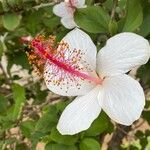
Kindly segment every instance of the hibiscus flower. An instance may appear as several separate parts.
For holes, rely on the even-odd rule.
[[[52,91],[57,94],[65,96],[77,96],[64,110],[58,122],[57,128],[61,134],[66,135],[64,134],[72,135],[85,130],[89,128],[92,123],[99,115],[102,109],[113,120],[118,123],[125,125],[130,125],[139,118],[144,107],[145,103],[145,98],[143,90],[138,81],[137,81],[125,73],[129,72],[132,69],[146,63],[150,57],[150,49],[149,42],[142,37],[136,34],[127,32],[118,34],[108,39],[105,46],[97,53],[96,47],[89,36],[84,32],[77,28],[70,32],[63,38],[58,47],[53,49],[49,43],[54,43],[47,40],[46,42],[43,38],[39,38],[32,40],[31,44],[38,54],[39,53],[43,56],[46,61],[44,72],[44,77],[47,87]]]
[[[85,2],[85,0],[65,0],[65,1],[60,3],[60,4],[55,5],[53,9],[54,14],[60,17],[61,17],[61,22],[66,28],[71,29],[77,26],[75,22],[74,21],[74,13],[77,7],[78,8],[82,8],[86,7]]]

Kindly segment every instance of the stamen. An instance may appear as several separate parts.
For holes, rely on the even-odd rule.
[[[86,61],[83,61],[80,59],[85,56],[84,55],[81,51],[81,50],[74,49],[73,51],[69,51],[69,45],[66,43],[62,41],[59,45],[57,49],[54,49],[51,44],[48,43],[50,42],[46,42],[44,38],[39,36],[40,37],[35,38],[31,43],[31,47],[35,49],[35,53],[39,55],[44,60],[48,60],[48,63],[53,66],[53,72],[50,73],[52,74],[47,76],[49,76],[49,81],[50,83],[53,79],[54,84],[59,85],[60,83],[60,82],[64,81],[65,78],[69,78],[69,80],[74,81],[75,79],[74,75],[75,76],[81,78],[82,80],[86,80],[94,82],[96,84],[102,84],[102,79],[94,77],[89,75],[88,72],[92,72],[92,71]],[[56,80],[54,79],[57,73],[58,74],[60,78]],[[82,61],[83,65],[82,67],[78,62],[81,62]],[[49,70],[45,69],[48,70],[44,73],[48,73]],[[87,73],[84,72],[87,71]],[[51,75],[51,80],[50,78]],[[78,82],[77,84],[79,84]]]

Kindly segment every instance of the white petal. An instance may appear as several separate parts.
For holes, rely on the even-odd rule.
[[[69,8],[66,2],[61,2],[61,3],[54,6],[53,9],[53,13],[58,16],[60,17],[64,17],[68,18],[69,17],[73,17],[74,10],[70,7]]]
[[[64,71],[64,70],[60,68],[56,65],[52,64],[48,62],[47,62],[44,69],[44,78],[47,88],[51,91],[59,95],[66,96],[74,96],[83,95],[87,93],[96,86],[96,84],[91,82],[87,80],[83,80],[83,79],[77,76],[75,76],[69,73]],[[59,80],[63,77],[61,76],[65,76],[64,80],[62,81],[58,84],[57,85],[57,81],[59,82]]]
[[[63,61],[69,63],[68,65],[73,66],[71,67],[77,68],[78,71],[82,72],[94,77],[98,78],[95,72],[96,66],[96,48],[94,44],[90,38],[87,34],[78,29],[75,29],[67,34],[63,39],[64,42],[69,44],[69,48],[64,48],[65,52],[65,57],[64,55]],[[83,95],[87,93],[95,87],[97,85],[93,82],[91,82],[78,76],[74,76],[74,75],[70,73],[65,71],[57,66],[57,65],[50,63],[46,62],[48,63],[45,66],[44,73],[44,77],[46,84],[49,89],[50,90],[57,94],[65,96],[74,96]],[[56,84],[56,82],[60,80],[63,75],[64,79],[64,80],[59,83],[61,84]],[[72,58],[77,59],[78,60],[74,65],[72,63]],[[76,50],[81,50],[81,54],[77,55]],[[60,52],[61,51],[60,47],[58,47],[58,52],[60,48]],[[78,67],[83,69],[79,70]],[[78,58],[82,57],[79,60],[78,59]]]
[[[75,23],[73,18],[63,18],[62,17],[61,22],[64,26],[65,28],[70,29],[75,28],[77,26],[76,23]]]
[[[89,35],[88,35],[84,32],[81,30],[77,28],[73,30],[67,35],[63,38],[63,41],[67,42],[69,45],[70,50],[76,49],[74,48],[81,50],[83,54],[84,52],[84,57],[82,59],[87,62],[88,62],[89,66],[90,64],[91,69],[96,69],[96,56],[97,52],[96,47],[91,39]]]
[[[99,86],[97,86],[91,91],[87,94],[83,96],[79,97],[78,97],[71,103],[67,106],[62,114],[58,123],[57,128],[61,134],[66,135],[66,134],[71,135],[78,133],[89,128],[91,124],[98,116],[101,110],[100,106],[99,106],[97,97],[99,92]]]
[[[85,5],[85,0],[77,0],[78,2],[77,7],[80,8],[84,7]]]
[[[99,96],[100,99],[104,99],[102,100],[104,101],[100,100],[100,105],[101,105],[103,110],[107,113],[110,118],[118,123],[125,125],[131,125],[135,120],[139,119],[140,116],[145,104],[145,98],[144,93],[142,88],[138,82],[127,75],[120,75],[118,76],[113,76],[105,79],[104,83]]]
[[[150,56],[150,46],[147,40],[143,38],[143,37],[133,33],[121,33],[111,38],[107,41],[106,46],[102,48],[98,54],[97,59],[97,65],[98,73],[102,76],[111,76],[120,74],[125,73],[129,71],[135,67],[145,64],[148,60]]]
[[[78,8],[84,8],[85,6],[85,0],[74,0],[75,2],[75,6]]]

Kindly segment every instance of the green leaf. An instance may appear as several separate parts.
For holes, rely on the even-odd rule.
[[[11,137],[5,140],[5,146],[10,144],[14,144],[17,140],[15,137]]]
[[[25,150],[29,149],[26,143],[17,143],[15,149],[16,150]]]
[[[1,41],[0,42],[0,61],[3,53],[3,45]]]
[[[56,107],[58,111],[62,112],[70,102],[71,101],[60,101],[60,102],[56,104]]]
[[[150,111],[143,111],[142,116],[148,123],[150,126]]]
[[[46,143],[45,150],[79,150],[75,147],[77,146],[72,145],[74,146],[69,146],[61,144],[48,143],[47,145]]]
[[[46,99],[47,94],[48,96],[48,91],[46,90],[41,90],[41,84],[40,83],[36,83],[34,88],[36,93],[37,93],[35,97],[35,103],[38,104],[39,104],[45,101]]]
[[[145,37],[149,35],[150,33],[150,23],[149,25],[150,21],[150,14],[148,14],[145,18],[140,28],[140,33],[139,34]]]
[[[140,67],[137,72],[137,77],[141,79],[140,80],[143,86],[147,88],[148,87],[150,87],[150,61],[148,61],[148,63]]]
[[[0,141],[0,149],[2,150],[4,147],[4,142],[2,141]]]
[[[102,133],[107,130],[109,122],[108,118],[106,114],[102,112],[99,116],[92,124],[88,130],[86,130],[84,134],[87,136],[96,136]]]
[[[61,135],[55,127],[54,127],[51,132],[51,136],[50,134],[52,140],[58,143],[68,145],[72,145],[76,143],[78,139],[78,136],[76,135],[71,136],[69,135]]]
[[[118,29],[118,25],[116,21],[112,20],[109,22],[109,31],[111,35],[115,35],[117,33]]]
[[[9,7],[6,0],[0,0],[1,4],[3,9],[1,9],[5,11],[5,12],[9,11]]]
[[[20,65],[21,65],[23,69],[29,69],[30,67],[27,56],[24,52],[20,51],[18,52],[13,52],[13,55],[8,55],[8,61],[9,59],[8,64],[8,66],[6,67],[9,67],[10,70],[13,64]]]
[[[46,98],[47,94],[48,96],[47,90],[42,90],[44,91],[40,90],[39,91],[36,96],[36,97],[38,101],[39,102],[43,102]]]
[[[27,15],[25,19],[26,21],[26,28],[30,33],[34,35],[37,34],[38,31],[44,28],[41,27],[41,22],[43,18],[43,11],[42,13],[39,9],[39,11],[30,11],[25,15]],[[40,18],[42,19],[39,19]]]
[[[138,130],[135,135],[135,136],[139,138],[143,138],[144,137],[144,133],[142,131]]]
[[[54,127],[56,125],[57,121],[57,111],[56,107],[52,105],[53,106],[50,106],[46,113],[39,119],[36,125],[35,130],[37,131],[44,132],[42,133],[50,132],[53,126]]]
[[[101,149],[99,143],[95,140],[90,138],[87,138],[83,139],[80,143],[80,150],[100,150]]]
[[[94,0],[86,0],[86,5],[88,5],[89,6],[94,4]]]
[[[22,122],[20,126],[21,131],[24,136],[28,138],[30,138],[34,130],[35,124],[35,122],[31,120],[27,120],[27,121]]]
[[[111,0],[106,0],[103,4],[103,6],[108,10],[106,11],[111,11],[113,7],[113,1]]]
[[[36,143],[41,139],[46,136],[46,133],[43,133],[39,131],[35,131],[32,135],[32,137],[31,138],[35,145],[35,143]],[[32,144],[33,144],[33,143],[32,142]]]
[[[14,7],[17,5],[21,5],[23,2],[23,0],[7,0],[8,5]]]
[[[114,131],[114,127],[113,123],[109,121],[108,127],[109,128],[105,131],[110,134]]]
[[[2,126],[2,130],[0,131],[5,130],[7,130],[13,127],[14,126],[14,122],[11,120],[12,119],[8,117],[10,116],[0,116],[0,123]]]
[[[3,11],[3,8],[1,0],[0,2],[0,13],[4,12]]]
[[[124,31],[129,32],[135,31],[142,23],[143,19],[143,14],[142,7],[140,1],[141,0],[129,0],[127,1],[126,12],[127,10],[126,15],[125,22],[123,28],[124,29],[121,31],[126,32]]]
[[[53,31],[60,23],[60,19],[59,18],[55,16],[56,17],[48,18],[44,18],[43,22],[45,26],[49,28],[50,31]]]
[[[25,91],[24,87],[23,87],[18,84],[13,84],[12,89],[13,93],[13,97],[14,101],[15,102],[13,111],[12,118],[14,120],[18,119],[20,117],[22,109],[24,105],[26,99],[25,96]]]
[[[21,15],[19,15],[15,13],[8,13],[4,14],[2,18],[4,27],[8,30],[12,31],[18,26],[19,26],[21,19]]]
[[[148,109],[150,108],[150,101],[148,100],[146,100],[145,108]]]
[[[2,95],[0,93],[0,113],[5,113],[7,109],[7,102],[6,98]]]
[[[75,13],[75,22],[76,22],[78,26],[87,31],[93,33],[99,33],[108,32],[108,26],[110,18],[109,16],[102,7],[96,6],[92,6],[90,7],[78,9]]]
[[[145,37],[149,35],[150,33],[150,24],[149,26],[150,20],[150,2],[148,0],[144,0],[143,3],[143,9],[144,13],[143,22],[141,26],[140,25],[140,30],[139,34]]]

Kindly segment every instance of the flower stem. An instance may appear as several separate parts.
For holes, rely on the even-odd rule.
[[[113,20],[115,16],[115,11],[118,4],[118,0],[113,0],[113,6],[111,14],[111,19]]]

